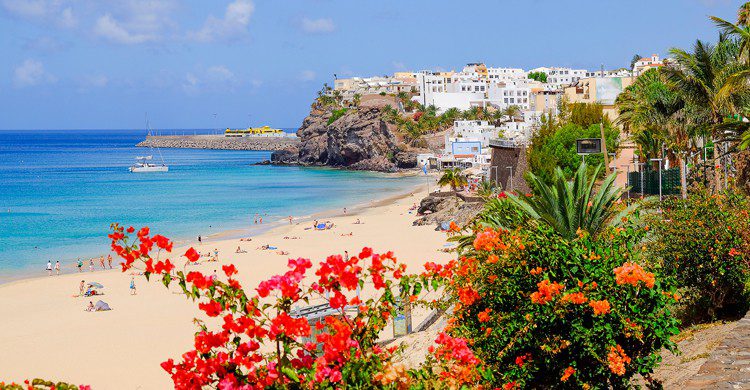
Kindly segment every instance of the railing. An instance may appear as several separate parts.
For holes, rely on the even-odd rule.
[[[525,144],[522,142],[508,140],[496,139],[490,139],[489,142],[489,146],[492,147],[513,148],[517,148],[522,146]]]

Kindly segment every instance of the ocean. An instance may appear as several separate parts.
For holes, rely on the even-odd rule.
[[[256,213],[263,216],[265,226],[288,216],[301,217],[328,210],[340,210],[347,205],[362,204],[405,191],[425,181],[421,176],[399,177],[376,173],[317,168],[252,165],[268,158],[271,152],[182,149],[160,149],[161,155],[170,169],[168,173],[131,173],[127,170],[137,156],[149,154],[149,150],[133,146],[145,137],[145,131],[123,130],[85,130],[77,131],[36,130],[32,131],[0,131],[0,282],[26,275],[42,275],[48,260],[59,260],[67,270],[78,257],[86,258],[109,253],[108,231],[112,222],[138,227],[145,226],[178,242],[228,231],[248,235],[260,229],[252,222]],[[160,135],[205,133],[205,130],[160,131]],[[158,161],[159,151],[153,150],[154,159]]]

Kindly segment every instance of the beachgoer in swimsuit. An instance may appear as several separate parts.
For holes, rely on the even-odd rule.
[[[85,285],[85,281],[83,280],[81,280],[79,287],[79,296],[83,296],[84,295]]]
[[[134,277],[131,277],[130,286],[131,295],[136,295],[136,288],[135,284]]]
[[[108,263],[110,269],[112,269],[112,262],[113,260],[111,255],[112,254],[108,255],[107,259]]]
[[[60,275],[60,262],[58,261],[57,260],[55,266],[56,274],[59,275]]]
[[[78,257],[77,264],[77,265],[79,273],[82,272],[82,268],[83,264],[82,260],[79,258]]]
[[[93,272],[94,270],[94,265],[93,258],[90,258],[90,262],[89,266],[90,272]]]
[[[48,260],[47,267],[46,265],[46,269],[48,272],[48,276],[52,276],[52,265],[51,261]]]

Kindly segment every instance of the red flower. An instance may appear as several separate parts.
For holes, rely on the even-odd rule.
[[[193,248],[191,247],[186,251],[184,255],[189,261],[194,262],[198,261],[200,257],[199,253]]]
[[[223,264],[222,269],[227,276],[230,277],[235,274],[237,274],[237,271],[234,265],[232,264],[228,265],[224,265]]]
[[[572,366],[568,366],[570,367],[567,367],[562,376],[561,379],[562,382],[566,382],[569,378],[569,377],[573,375],[576,371]]]
[[[143,227],[138,231],[137,236],[140,238],[148,236],[149,232],[149,228],[147,227]]]
[[[215,317],[219,315],[221,313],[222,309],[222,308],[221,304],[215,301],[211,301],[208,303],[199,303],[199,309],[204,311],[207,315],[211,317]]]
[[[740,254],[741,253],[734,248],[731,248],[729,252],[729,256],[736,256]]]
[[[491,310],[492,309],[488,308],[478,314],[478,320],[483,323],[486,322],[488,322],[490,319],[490,314]]]
[[[168,252],[171,252],[173,244],[169,239],[161,235],[155,235],[151,238],[156,244],[159,248],[164,249]]]
[[[127,229],[128,234],[129,233],[133,233],[135,230],[133,226],[129,226]]]
[[[365,247],[364,247],[360,253],[358,257],[361,259],[367,258],[371,256],[373,252],[371,248]]]

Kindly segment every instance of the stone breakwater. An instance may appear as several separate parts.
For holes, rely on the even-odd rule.
[[[204,149],[241,150],[269,151],[292,150],[296,150],[300,143],[298,137],[226,137],[222,135],[193,135],[191,136],[149,136],[143,141],[135,146],[140,147],[179,148]]]

